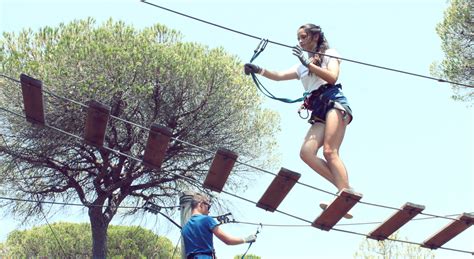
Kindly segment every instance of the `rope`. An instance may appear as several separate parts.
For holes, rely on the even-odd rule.
[[[235,161],[236,164],[245,166],[252,169],[274,176],[278,175],[265,169],[237,160]],[[180,139],[179,138],[171,137],[171,139],[177,141],[195,148],[209,153],[214,155],[215,151],[210,150]],[[298,181],[295,183],[305,187],[324,193],[331,195],[335,197],[337,194],[305,183]],[[358,201],[359,203],[371,206],[394,210],[398,211],[402,209],[400,209],[392,206],[388,206],[380,204],[373,203],[362,201]],[[150,129],[141,125],[120,118],[111,115],[111,118],[117,119],[127,123],[145,130],[149,131]],[[82,138],[78,136],[69,133],[62,130],[49,125],[46,125],[49,127],[72,137],[77,139],[82,140]],[[20,114],[2,107],[0,107],[0,110],[3,110],[19,117],[26,118],[26,117]],[[89,107],[84,104],[68,98],[62,96],[54,95],[57,97],[64,100],[68,101],[72,101],[76,102],[82,106]],[[420,215],[430,216],[434,217],[443,218],[451,220],[456,220],[454,219],[421,212]],[[0,76],[10,79],[16,82],[20,83],[21,82],[8,76],[0,74]],[[120,154],[127,156],[127,155],[117,151]]]
[[[130,159],[141,163],[143,161],[132,156],[110,148],[104,146],[103,148],[114,153],[122,155]],[[275,211],[288,216],[307,223],[311,224],[312,221],[287,213],[280,210],[275,210]],[[248,202],[250,203],[257,204],[257,203],[253,201],[232,193],[223,190],[222,192],[229,195]],[[83,140],[83,138],[70,133],[65,132],[61,130],[46,124],[45,126],[55,130],[62,132],[79,140]],[[172,173],[176,176],[185,180],[201,184],[198,180],[185,176],[174,173]],[[361,233],[332,228],[332,229],[336,231],[368,237],[368,235]],[[442,247],[439,247],[439,249],[444,249],[459,252],[472,254],[472,252],[465,250],[460,250]],[[401,240],[391,239],[391,241],[405,242]],[[10,112],[12,112],[7,109],[0,107],[0,109]],[[423,245],[420,243],[413,243],[421,246]],[[25,118],[24,116],[17,114],[21,117]]]
[[[246,254],[247,254],[254,242],[250,242],[250,243],[247,249],[243,255],[242,255],[241,259],[244,259]],[[262,226],[261,223],[260,225],[257,229],[255,234],[256,238],[260,232],[260,230]]]
[[[108,147],[104,146],[102,148],[115,153],[126,157],[130,159],[141,163],[142,160],[130,155]],[[83,141],[84,139],[81,137],[62,130],[53,126],[45,124],[45,126],[54,130],[55,130],[79,140]],[[274,210],[280,213],[304,222],[311,224],[312,221],[284,212],[280,210]],[[171,173],[175,176],[182,179],[200,184],[198,180],[185,176],[174,173]],[[240,196],[225,191],[221,191],[224,193],[242,200],[255,204],[258,204],[255,202]],[[333,230],[368,237],[366,234],[355,232],[332,228]],[[459,250],[441,247],[438,248],[443,249],[459,252],[467,253],[471,254],[474,253],[469,251],[463,250]],[[20,117],[24,118],[26,117],[22,115],[2,107],[0,109],[13,114]],[[393,207],[384,206],[376,204],[372,204],[366,203],[370,205],[377,206],[387,208],[391,208]],[[395,239],[391,241],[397,241],[404,242],[404,241]],[[335,196],[335,194],[325,191],[323,191],[330,194]],[[422,243],[412,243],[422,246]],[[396,210],[401,210],[396,208],[392,208]],[[448,218],[451,220],[456,220],[454,219]],[[257,168],[256,166],[252,168]],[[443,216],[438,216],[441,218]]]
[[[36,201],[32,200],[30,201],[37,203],[37,207],[38,206],[41,213],[53,236],[55,240],[59,246],[63,256],[66,256],[66,253],[62,245],[60,240],[56,234],[56,233],[49,222],[43,210],[42,202],[38,198]],[[3,140],[3,141],[7,147],[8,145],[6,139],[2,136],[4,135],[0,135],[0,136]],[[20,168],[17,162],[14,162],[14,166],[17,167],[17,170],[21,170],[18,168]]]
[[[474,88],[474,86],[466,84],[433,77],[410,72],[392,68],[384,66],[376,65],[368,63],[346,58],[332,56],[324,53],[315,52],[311,51],[306,51],[313,54],[317,54],[346,61],[358,64],[372,67],[380,69],[404,74],[412,76],[419,77],[432,80],[443,83],[447,83],[455,85],[462,86],[470,88]],[[262,39],[259,37],[246,33],[233,29],[220,25],[182,13],[173,10],[165,7],[148,2],[145,0],[140,0],[144,3],[176,14],[204,23],[226,30],[245,36],[256,39]],[[280,46],[289,48],[293,48],[295,46],[292,46],[269,40],[268,42]]]
[[[286,103],[294,103],[303,101],[306,96],[310,94],[306,92],[305,92],[301,98],[295,99],[294,100],[286,98],[280,98],[275,96],[268,90],[265,87],[260,81],[255,74],[256,73],[251,73],[251,76],[258,90],[264,94],[266,96],[272,99]],[[251,59],[250,58],[250,63],[252,63],[260,54],[264,50],[268,43],[268,39],[262,39],[255,50],[253,55]]]

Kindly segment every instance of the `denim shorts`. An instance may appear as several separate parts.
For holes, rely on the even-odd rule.
[[[326,115],[329,110],[334,109],[338,109],[343,111],[344,116],[344,120],[348,119],[350,124],[353,118],[352,111],[346,98],[343,94],[341,84],[334,85],[326,84],[311,93],[308,98],[308,109],[312,111],[310,119],[308,121],[311,125],[317,122],[326,123]]]

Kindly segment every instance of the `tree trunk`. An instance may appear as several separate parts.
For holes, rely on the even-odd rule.
[[[106,258],[107,252],[107,231],[109,222],[102,213],[102,207],[93,207],[89,209],[89,214],[91,226],[92,236],[92,259],[102,259]]]

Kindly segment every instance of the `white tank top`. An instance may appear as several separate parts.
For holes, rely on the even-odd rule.
[[[300,63],[296,65],[295,66],[296,72],[298,76],[298,79],[301,81],[306,92],[312,92],[312,91],[317,89],[322,85],[327,84],[327,82],[314,74],[314,73],[308,76],[308,72],[309,72],[308,68],[303,65]],[[331,59],[334,59],[331,57],[327,56],[323,56],[323,60],[321,66],[322,68],[326,68],[327,70],[327,67]],[[329,49],[324,53],[338,58],[340,57],[340,56],[338,52],[334,49]],[[337,59],[340,64],[341,60]]]

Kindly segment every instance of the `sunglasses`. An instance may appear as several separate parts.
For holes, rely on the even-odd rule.
[[[208,206],[208,210],[210,210],[211,206],[211,204],[206,202],[201,202],[204,204]]]

